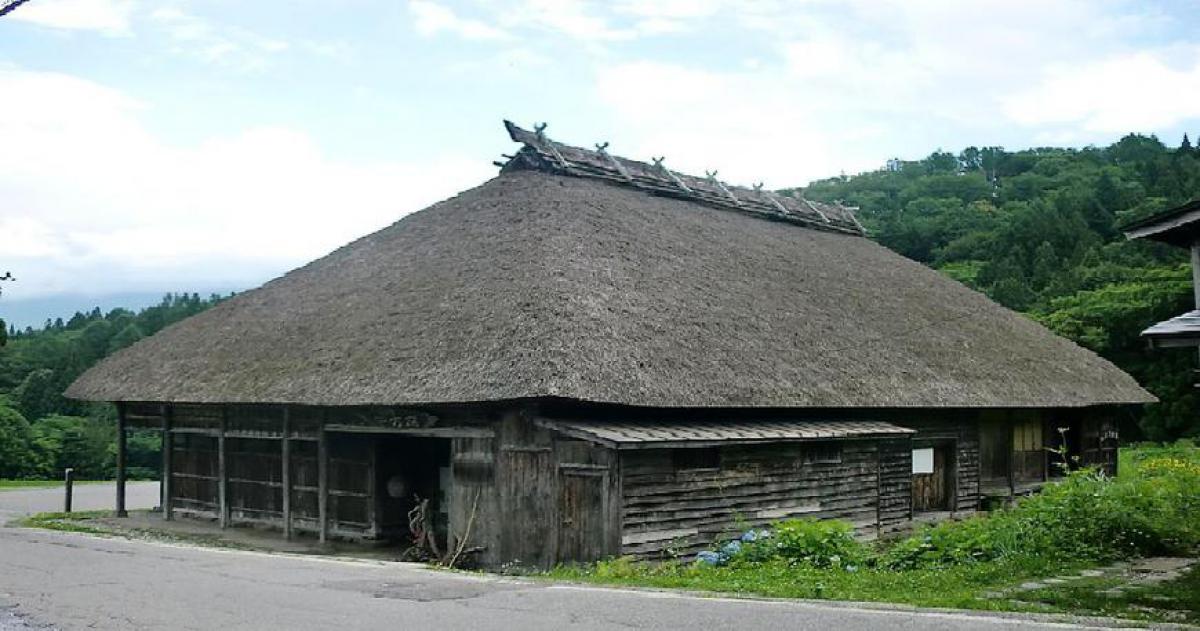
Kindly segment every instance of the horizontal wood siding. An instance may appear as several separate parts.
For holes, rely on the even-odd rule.
[[[879,440],[879,522],[880,534],[887,534],[907,529],[911,520],[912,470],[911,440]]]
[[[810,463],[802,443],[721,447],[719,469],[676,470],[672,450],[656,449],[623,452],[621,456],[622,554],[649,557],[696,552],[723,536],[733,536],[744,527],[761,527],[782,519],[799,517],[836,518],[851,521],[862,534],[874,534],[877,521],[879,472],[876,441],[844,441],[841,463]]]

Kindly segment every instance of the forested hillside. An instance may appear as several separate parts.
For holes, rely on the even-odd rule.
[[[1178,148],[1168,148],[1155,137],[1128,135],[1109,147],[1077,149],[1043,148],[1009,152],[998,147],[968,148],[955,155],[941,150],[920,161],[892,160],[880,171],[816,181],[802,191],[810,198],[861,207],[857,215],[880,243],[940,271],[1037,320],[1122,367],[1162,400],[1126,427],[1126,438],[1161,440],[1200,433],[1194,373],[1196,352],[1184,350],[1148,350],[1137,334],[1149,324],[1192,309],[1191,275],[1186,251],[1147,242],[1128,242],[1119,231],[1122,224],[1200,197],[1200,151],[1185,138]]]
[[[119,308],[102,315],[98,308],[88,313],[77,313],[68,320],[47,320],[42,329],[7,330],[7,344],[0,348],[0,478],[60,478],[65,467],[73,467],[83,480],[113,476],[115,457],[115,410],[111,404],[91,404],[65,399],[61,394],[76,377],[101,358],[190,315],[201,312],[222,299],[215,295],[204,300],[195,294],[169,294],[159,304],[136,313]],[[130,473],[134,476],[156,477],[159,466],[159,436],[135,434],[130,441]]]

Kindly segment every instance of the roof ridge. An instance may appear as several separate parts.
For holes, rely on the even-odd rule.
[[[671,171],[663,165],[663,157],[652,158],[652,164],[615,156],[607,152],[608,143],[597,144],[594,151],[550,140],[544,133],[546,123],[538,124],[532,132],[505,119],[504,124],[512,140],[524,144],[523,148],[505,162],[496,162],[503,170],[536,170],[602,180],[645,191],[649,194],[682,198],[715,207],[826,231],[865,236],[866,231],[851,209],[839,204],[814,202],[801,197],[786,197],[764,189],[758,184],[751,188],[730,185],[717,179],[717,171],[707,172],[704,178]]]

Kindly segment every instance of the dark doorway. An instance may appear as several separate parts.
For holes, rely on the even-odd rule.
[[[423,501],[428,501],[424,513],[427,527],[432,530],[441,552],[445,550],[449,516],[450,444],[449,439],[404,436],[400,435],[380,435],[376,443],[376,460],[377,518],[379,538],[395,541],[404,546],[413,544],[408,515]]]
[[[913,453],[912,503],[914,513],[919,512],[946,511],[950,510],[953,493],[953,480],[951,474],[953,462],[952,445],[932,445],[915,447]]]

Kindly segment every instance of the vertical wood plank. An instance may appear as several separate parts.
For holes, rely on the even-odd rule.
[[[162,423],[161,452],[162,459],[161,490],[160,504],[162,511],[163,519],[169,521],[173,519],[173,491],[172,486],[173,464],[173,407],[165,404],[161,406]]]
[[[127,456],[127,441],[126,430],[125,407],[123,403],[117,403],[117,437],[116,472],[116,503],[115,508],[117,517],[127,517],[126,502],[126,478]]]
[[[292,494],[290,456],[290,412],[288,406],[283,406],[281,449],[281,471],[283,531],[286,539],[292,539],[291,494]]]
[[[380,534],[378,515],[379,514],[378,505],[379,499],[377,491],[377,472],[378,450],[379,446],[377,441],[372,440],[368,452],[368,459],[366,487],[368,497],[367,504],[367,519],[369,536],[373,539],[378,539]]]
[[[329,517],[328,516],[328,480],[329,468],[328,437],[323,424],[318,433],[318,508],[319,530],[319,540],[322,544],[327,542]]]
[[[228,527],[230,520],[230,511],[228,497],[227,457],[226,442],[226,434],[228,423],[228,407],[223,405],[217,440],[218,462],[218,498],[219,524],[222,529]]]
[[[1007,424],[1008,428],[1007,434],[1007,479],[1009,487],[1009,494],[1010,498],[1015,497],[1015,457],[1016,443],[1015,439],[1016,429],[1015,421],[1009,415]]]
[[[1194,299],[1196,309],[1200,309],[1200,240],[1192,245],[1191,250],[1191,257],[1193,276]]]
[[[875,528],[877,537],[881,537],[883,533],[883,517],[882,513],[883,495],[883,474],[882,469],[883,465],[882,446],[881,441],[874,441],[875,449],[874,451],[875,457]]]

